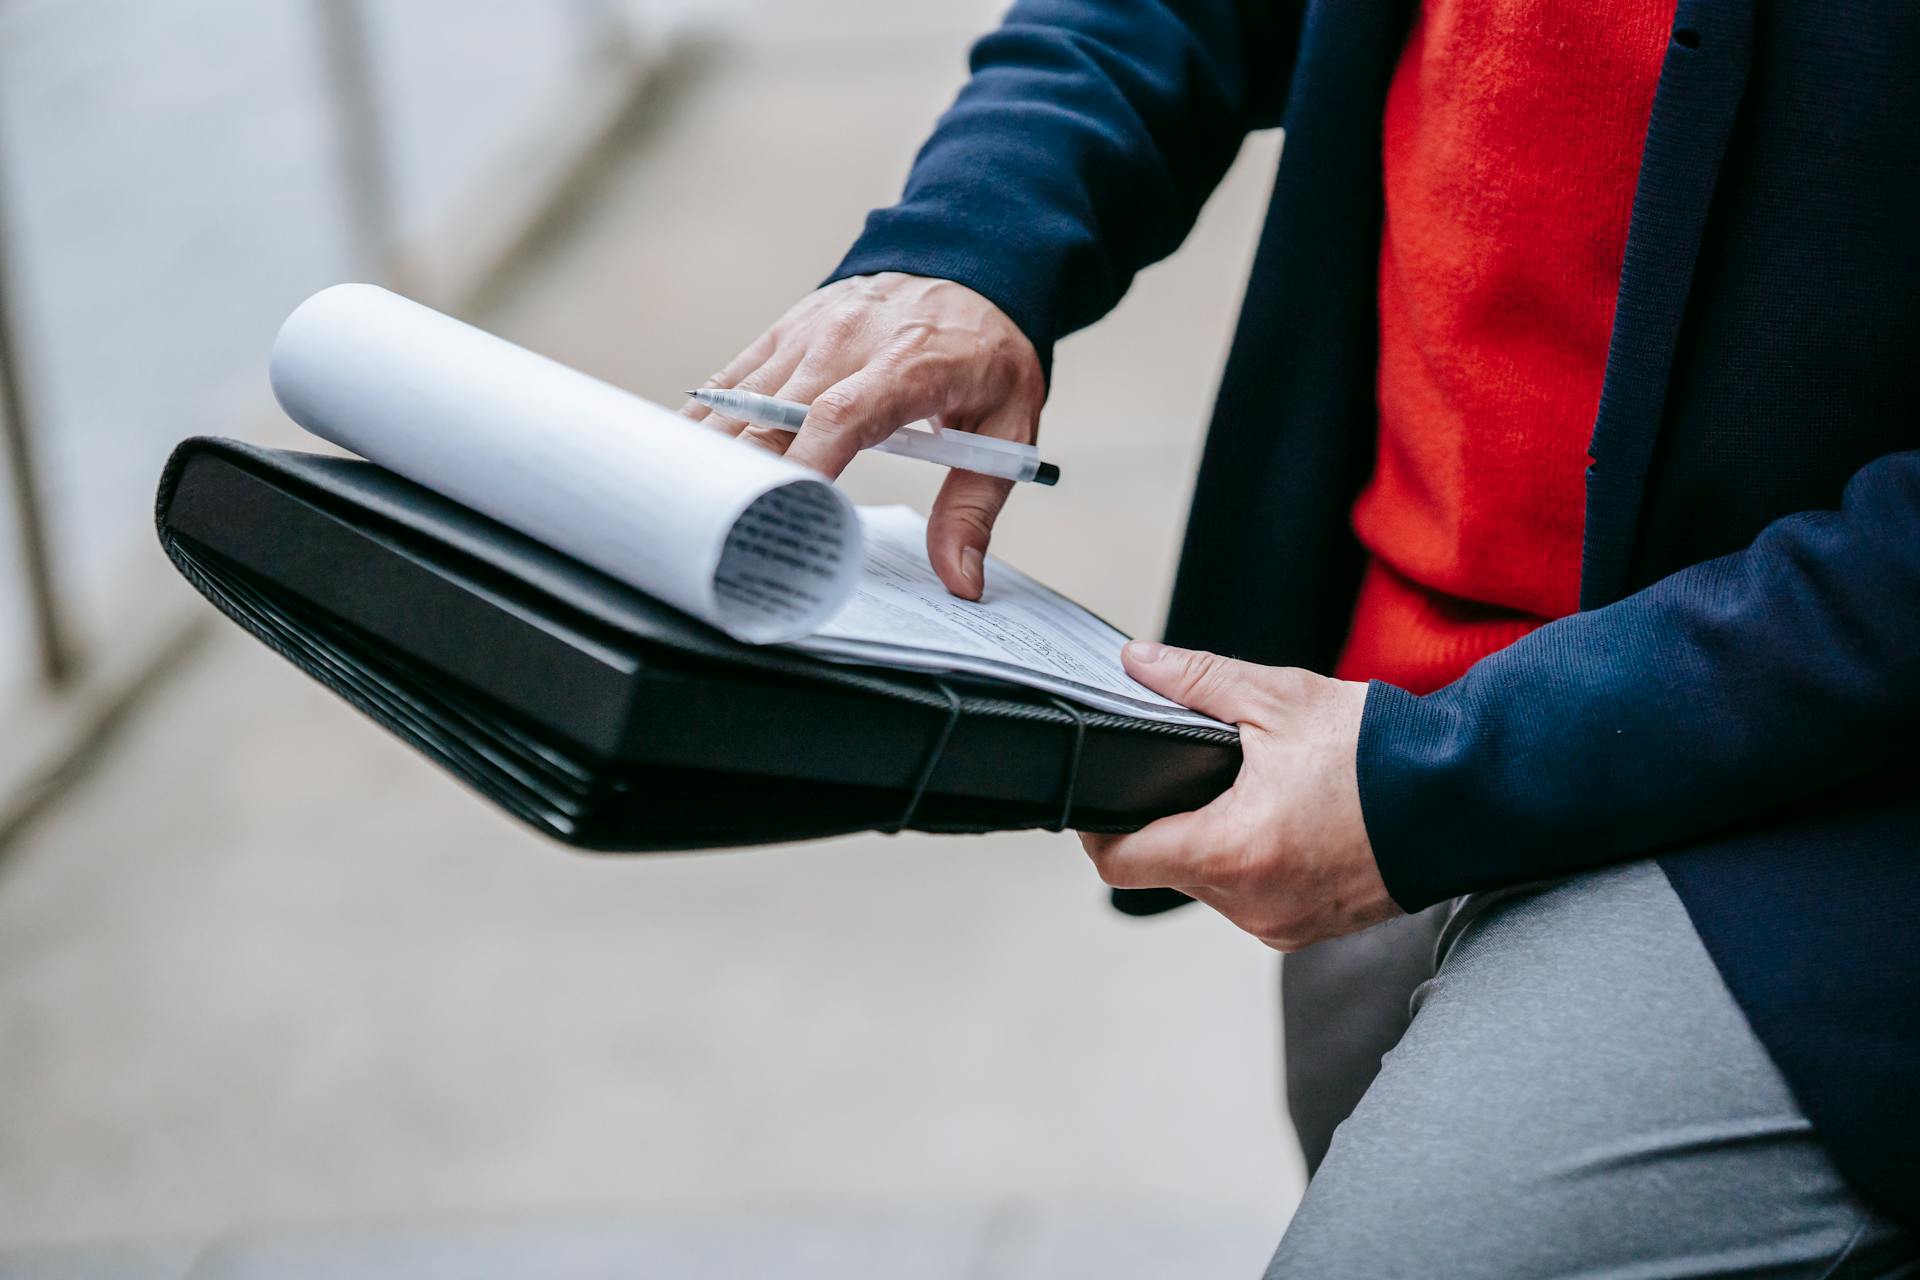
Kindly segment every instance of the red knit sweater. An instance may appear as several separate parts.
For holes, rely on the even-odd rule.
[[[1337,674],[1350,679],[1378,678],[1423,693],[1454,680],[1477,660],[1577,606],[1588,442],[1597,407],[1642,145],[1675,0],[1425,0],[1389,88],[1382,148],[1386,214],[1379,269],[1378,461],[1354,512],[1354,528],[1372,556]]]

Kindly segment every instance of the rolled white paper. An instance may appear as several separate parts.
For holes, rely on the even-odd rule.
[[[270,382],[288,416],[307,430],[749,642],[782,642],[808,635],[835,613],[853,590],[862,566],[860,522],[845,494],[814,472],[684,419],[671,411],[373,285],[343,283],[308,298],[285,322],[273,346]]]

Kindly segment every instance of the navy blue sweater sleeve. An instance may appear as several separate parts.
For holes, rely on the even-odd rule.
[[[1400,906],[1412,910],[1463,892],[1540,879],[1656,851],[1887,767],[1911,755],[1920,720],[1920,451],[1879,458],[1852,477],[1840,510],[1802,513],[1771,523],[1746,550],[1687,568],[1609,606],[1556,621],[1479,663],[1454,684],[1422,698],[1377,682],[1369,691],[1357,754],[1363,811],[1385,883]]]
[[[870,214],[865,232],[829,279],[897,270],[959,281],[1000,305],[1032,341],[1048,369],[1055,340],[1099,318],[1119,300],[1136,272],[1177,247],[1251,128],[1277,123],[1298,33],[1297,4],[1278,0],[1018,0],[999,28],[974,46],[971,78],[918,155],[899,204]]]

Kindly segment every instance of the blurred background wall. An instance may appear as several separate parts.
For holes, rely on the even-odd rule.
[[[0,3],[0,176],[13,404],[0,641],[0,706],[16,707],[53,686],[82,700],[97,699],[141,664],[133,650],[163,645],[144,508],[157,465],[180,436],[264,419],[259,358],[289,305],[328,281],[376,275],[445,305],[461,301],[494,274],[636,93],[675,22],[619,0],[538,4],[509,0],[5,0]]]
[[[279,320],[307,293],[340,279],[373,277],[661,401],[706,375],[830,269],[869,207],[891,200],[920,137],[963,78],[965,44],[998,15],[992,0],[0,0],[0,400],[8,443],[0,465],[0,1186],[0,1275],[85,1264],[89,1275],[420,1274],[433,1251],[467,1248],[511,1274],[738,1274],[779,1258],[781,1274],[1251,1275],[1298,1197],[1297,1153],[1278,1116],[1272,958],[1200,911],[1145,925],[1117,919],[1070,837],[856,839],[699,859],[591,862],[538,845],[209,615],[153,546],[150,495],[167,450],[184,435],[215,432],[298,444],[265,394],[264,358]],[[995,549],[1136,633],[1157,628],[1204,419],[1278,147],[1256,138],[1180,256],[1148,274],[1115,317],[1063,346],[1044,432],[1071,483],[1010,508]],[[860,500],[927,502],[934,477],[876,458],[848,478]]]

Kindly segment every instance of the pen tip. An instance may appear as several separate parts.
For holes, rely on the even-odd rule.
[[[690,398],[698,398],[701,393],[698,389],[685,391],[683,394]]]

